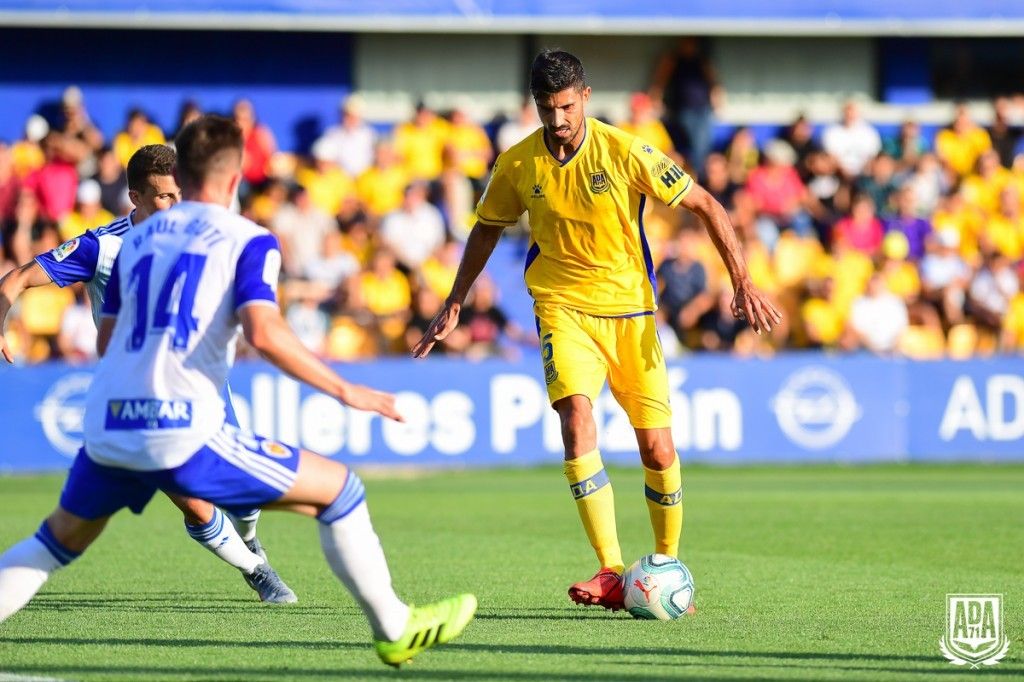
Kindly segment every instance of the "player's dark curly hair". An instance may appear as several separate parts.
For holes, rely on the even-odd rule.
[[[177,164],[179,184],[183,189],[187,187],[199,187],[211,173],[227,169],[240,163],[243,147],[243,139],[241,129],[232,119],[214,115],[204,115],[182,128],[175,138],[178,159]]]
[[[571,88],[578,92],[582,91],[586,86],[586,75],[582,64],[578,58],[567,52],[560,50],[544,50],[536,56],[531,67],[530,90],[535,98],[544,95],[551,95],[562,91]]]
[[[154,144],[141,147],[132,155],[127,165],[127,179],[129,189],[140,192],[145,190],[148,177],[154,175],[160,176],[173,174],[176,163],[176,156],[174,150],[163,144]]]

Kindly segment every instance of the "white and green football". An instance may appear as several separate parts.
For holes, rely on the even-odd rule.
[[[693,602],[695,588],[691,572],[676,558],[661,554],[650,554],[636,561],[623,575],[623,584],[625,608],[634,618],[643,619],[674,620],[687,613]]]

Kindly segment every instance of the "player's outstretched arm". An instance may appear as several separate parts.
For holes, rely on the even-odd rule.
[[[14,303],[25,289],[46,285],[52,281],[49,275],[33,260],[10,271],[0,279],[0,353],[9,363],[13,363],[13,357],[7,343],[4,332],[7,316]]]
[[[238,312],[246,340],[265,358],[287,374],[331,396],[353,408],[375,412],[396,421],[405,421],[396,409],[394,395],[364,386],[347,382],[307,349],[298,339],[287,324],[276,305],[257,305],[246,305]]]
[[[770,332],[773,325],[781,322],[781,315],[764,294],[753,285],[744,259],[741,245],[732,226],[727,213],[718,201],[700,186],[694,186],[682,201],[681,204],[698,215],[706,227],[729,273],[734,289],[732,308],[733,315],[739,319],[746,319],[756,333]]]
[[[412,357],[423,358],[430,352],[436,342],[445,339],[457,326],[462,305],[469,291],[486,264],[501,236],[504,227],[487,225],[477,222],[470,234],[450,294],[422,337],[412,348]]]

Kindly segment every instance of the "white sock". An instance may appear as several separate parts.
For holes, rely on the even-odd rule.
[[[237,568],[245,574],[250,574],[258,566],[263,563],[263,559],[249,550],[238,533],[219,508],[214,508],[214,515],[209,523],[197,526],[185,524],[186,530],[193,539],[227,563]]]
[[[375,637],[392,641],[399,639],[404,632],[408,619],[409,607],[399,599],[393,590],[388,565],[379,539],[374,530],[365,501],[360,503],[341,518],[329,523],[321,523],[319,531],[323,553],[333,571],[361,606],[369,621]]]
[[[45,583],[50,574],[64,566],[37,537],[33,536],[21,541],[0,556],[0,622],[2,622],[25,606]]]
[[[260,515],[260,510],[257,509],[252,512],[243,516],[237,516],[228,512],[228,516],[232,524],[244,542],[249,542],[256,537],[256,528]]]

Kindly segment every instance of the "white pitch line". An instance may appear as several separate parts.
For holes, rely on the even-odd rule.
[[[67,682],[69,681],[49,677],[27,676],[10,673],[7,673],[0,671],[0,682]]]

